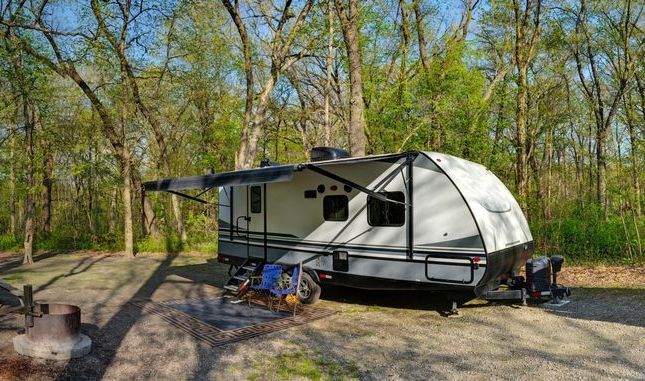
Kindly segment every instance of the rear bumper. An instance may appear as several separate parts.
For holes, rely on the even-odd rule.
[[[478,297],[486,292],[494,289],[498,287],[501,281],[511,277],[530,259],[535,248],[534,240],[488,254],[487,259],[487,267],[484,275],[476,287],[475,292]]]

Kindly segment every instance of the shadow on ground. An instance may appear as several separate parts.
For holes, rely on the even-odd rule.
[[[645,294],[643,290],[601,289],[574,289],[572,301],[566,308],[544,312],[535,308],[519,308],[516,312],[503,305],[469,303],[460,308],[469,310],[462,319],[443,319],[437,315],[447,310],[455,296],[465,300],[465,295],[402,291],[369,291],[338,287],[326,287],[322,296],[323,302],[342,313],[310,325],[215,348],[201,342],[162,321],[158,321],[129,301],[153,299],[164,289],[163,298],[211,297],[203,292],[203,286],[208,285],[211,292],[222,285],[226,278],[226,267],[210,259],[197,264],[172,253],[164,257],[131,259],[115,257],[80,256],[70,261],[63,270],[45,277],[39,273],[38,292],[63,293],[68,284],[81,281],[93,285],[87,292],[93,300],[83,312],[85,317],[82,330],[93,339],[93,352],[86,357],[63,363],[43,363],[33,360],[4,355],[0,345],[0,362],[12,363],[19,372],[9,374],[8,378],[24,378],[25,368],[34,374],[62,380],[154,378],[211,379],[214,373],[223,380],[242,367],[272,367],[271,359],[299,364],[301,352],[330,369],[336,364],[354,376],[379,379],[400,377],[417,379],[440,378],[456,378],[464,373],[481,376],[493,374],[502,366],[504,374],[514,374],[530,360],[547,369],[576,370],[580,379],[598,376],[625,378],[642,370],[641,364],[633,359],[629,347],[620,342],[631,336],[619,337],[588,321],[614,323],[640,328],[644,327]],[[12,322],[0,318],[0,334],[11,328]],[[351,313],[352,307],[359,307],[359,313]],[[544,378],[558,375],[545,373]]]
[[[8,271],[19,267],[23,265],[22,261],[23,259],[22,255],[18,254],[14,254],[9,257],[5,257],[0,263],[0,275]],[[41,253],[35,254],[33,258],[34,262],[36,262],[50,258],[55,256],[59,254],[58,252],[50,251]]]
[[[627,288],[574,288],[572,291],[571,302],[563,307],[545,309],[551,313],[559,316],[592,321],[599,321],[629,325],[637,327],[645,327],[645,290],[641,289]]]
[[[374,306],[399,309],[407,309],[435,311],[442,314],[451,309],[453,300],[459,303],[460,308],[468,308],[471,306],[463,304],[475,298],[475,295],[471,292],[452,292],[448,293],[421,291],[387,290],[365,290],[346,287],[334,286],[325,286],[321,295],[321,299],[340,303],[365,306]]]

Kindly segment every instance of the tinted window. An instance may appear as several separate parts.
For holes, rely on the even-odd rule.
[[[369,225],[374,226],[402,226],[405,221],[405,205],[381,200],[368,195],[367,202],[367,216]],[[401,202],[405,202],[405,197],[403,192],[379,192],[389,199]]]
[[[323,202],[323,215],[325,220],[330,221],[344,221],[348,219],[348,197],[344,195],[332,195],[324,197]]]
[[[259,186],[252,186],[250,189],[250,208],[252,213],[261,213],[262,209],[262,188]]]

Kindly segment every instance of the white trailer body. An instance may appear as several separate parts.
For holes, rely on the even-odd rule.
[[[320,284],[335,284],[368,289],[411,289],[471,291],[478,295],[496,287],[500,281],[514,274],[531,255],[534,245],[525,217],[511,193],[497,177],[481,165],[441,153],[416,151],[406,153],[341,159],[218,174],[210,179],[194,178],[162,180],[171,183],[177,180],[175,190],[194,188],[196,181],[205,187],[219,185],[219,262],[239,265],[248,257],[289,266],[302,262],[307,270]]]

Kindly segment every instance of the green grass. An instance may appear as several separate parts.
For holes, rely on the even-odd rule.
[[[343,364],[323,357],[323,354],[319,351],[307,351],[297,350],[268,359],[269,363],[260,363],[255,366],[256,370],[247,378],[252,381],[264,379],[292,379],[303,378],[316,381],[323,380],[339,380],[358,379],[358,368],[353,364]]]

